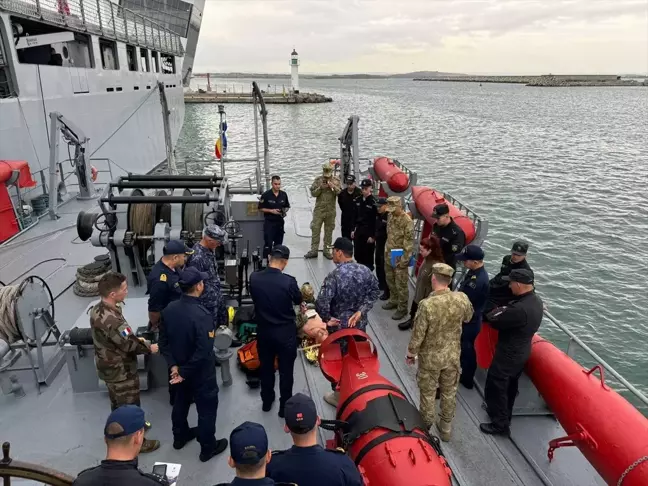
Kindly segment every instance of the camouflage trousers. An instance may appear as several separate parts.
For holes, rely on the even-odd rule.
[[[111,411],[123,405],[129,404],[140,405],[140,389],[139,378],[137,374],[133,376],[129,376],[126,380],[115,382],[106,383],[111,403]]]
[[[313,216],[311,224],[311,230],[312,234],[311,241],[311,251],[317,252],[319,248],[321,230],[324,225],[324,253],[331,253],[332,237],[333,231],[335,227],[335,211],[322,212],[315,209],[313,212]]]
[[[417,381],[420,393],[420,412],[425,424],[429,427],[435,424],[436,412],[436,405],[435,400],[437,388],[440,388],[440,419],[449,423],[454,418],[456,406],[456,395],[460,373],[458,367],[450,367],[443,369],[423,369],[419,368],[417,375]]]
[[[390,294],[389,302],[394,304],[397,306],[397,310],[406,312],[408,309],[409,289],[408,284],[408,268],[398,268],[392,267],[389,252],[385,252],[385,275]]]

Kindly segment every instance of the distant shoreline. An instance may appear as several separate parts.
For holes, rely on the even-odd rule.
[[[540,76],[444,76],[424,78],[414,78],[413,81],[422,82],[445,82],[482,83],[521,84],[532,87],[634,87],[648,87],[648,78],[641,82],[630,79],[624,79],[619,76],[607,75],[544,75]]]

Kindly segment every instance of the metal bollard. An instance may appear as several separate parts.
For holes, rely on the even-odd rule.
[[[221,374],[223,385],[226,387],[231,386],[233,381],[230,369],[230,359],[235,352],[229,347],[233,340],[233,333],[227,326],[221,326],[216,330],[214,342],[214,347],[216,358],[220,364]]]

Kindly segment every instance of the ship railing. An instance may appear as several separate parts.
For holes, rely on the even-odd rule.
[[[614,378],[615,384],[622,388],[632,395],[630,400],[634,405],[644,409],[644,414],[648,409],[648,397],[629,382],[616,370],[585,343],[564,324],[545,309],[543,317],[561,331],[568,339],[567,345],[565,353],[573,359],[582,358],[576,355],[580,350],[587,356],[583,357],[592,361],[603,368]],[[605,379],[601,370],[601,381]]]
[[[0,0],[0,9],[28,18],[82,32],[96,34],[106,38],[133,44],[161,52],[178,56],[184,56],[184,51],[180,36],[148,18],[123,7],[109,0]]]

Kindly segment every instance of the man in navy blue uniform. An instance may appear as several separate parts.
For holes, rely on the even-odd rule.
[[[268,440],[266,432],[262,425],[252,422],[245,422],[233,430],[230,436],[230,457],[227,463],[236,470],[236,478],[230,483],[221,483],[215,486],[299,486],[292,483],[278,483],[266,477],[266,468],[272,454],[268,446]]]
[[[376,228],[377,210],[376,201],[372,194],[373,187],[371,179],[364,179],[361,184],[362,195],[355,198],[354,228],[351,234],[354,244],[354,248],[355,258],[357,262],[366,266],[373,272],[374,266],[374,252],[376,240]]]
[[[294,362],[297,355],[297,335],[294,306],[302,303],[303,298],[295,278],[284,273],[291,252],[285,245],[277,245],[271,251],[268,266],[265,270],[253,273],[250,278],[250,293],[254,302],[257,325],[257,348],[259,352],[262,407],[263,411],[270,411],[275,398],[274,384],[275,380],[274,360],[278,358],[280,398],[279,416],[283,417],[285,401],[292,396]]]
[[[473,318],[468,322],[463,324],[461,339],[461,372],[460,383],[465,387],[471,390],[474,386],[473,380],[477,367],[476,354],[474,346],[474,342],[480,330],[483,310],[487,302],[489,289],[489,281],[488,274],[484,267],[484,252],[478,245],[467,245],[455,260],[461,261],[468,270],[458,290],[467,295],[474,309]]]
[[[439,239],[445,263],[456,269],[456,256],[463,248],[465,244],[465,234],[450,215],[448,205],[444,203],[435,206],[433,212],[432,217],[438,219],[433,226],[432,231]]]
[[[318,486],[363,486],[363,481],[354,463],[343,451],[323,449],[317,442],[317,430],[320,422],[313,399],[299,392],[287,401],[285,409],[285,431],[291,434],[294,444],[289,450],[273,452],[271,460],[266,469],[267,476],[277,481],[283,481],[292,482],[299,485]]]
[[[263,228],[264,236],[264,241],[263,258],[267,258],[268,254],[274,245],[279,245],[283,243],[284,231],[284,219],[290,206],[287,193],[281,190],[281,178],[277,175],[273,175],[271,179],[272,188],[263,193],[258,203],[258,207],[264,214],[264,224]]]
[[[503,256],[500,271],[490,280],[489,284],[490,288],[489,293],[489,298],[483,313],[488,313],[497,307],[505,305],[514,298],[508,283],[504,278],[509,275],[512,270],[519,269],[532,270],[526,258],[529,246],[528,243],[522,240],[516,240],[512,246],[510,255]]]
[[[201,446],[200,459],[204,463],[227,448],[227,439],[216,440],[215,435],[216,416],[218,404],[218,387],[216,379],[214,341],[216,327],[211,313],[201,305],[199,299],[204,290],[204,281],[209,278],[208,274],[200,272],[195,267],[190,267],[181,272],[179,284],[184,294],[180,299],[169,304],[163,312],[160,336],[160,348],[169,366],[171,377],[170,383],[177,388],[172,413],[172,427],[174,438],[174,449],[181,449],[187,443],[197,437]],[[198,416],[198,426],[190,429],[186,418],[193,398],[195,402]]]
[[[387,199],[382,197],[377,200],[376,232],[375,261],[376,273],[379,283],[379,287],[383,294],[381,295],[380,300],[389,300],[390,294],[386,279],[384,253],[387,237],[387,232],[386,228],[388,215],[389,214],[386,210],[387,206]]]
[[[162,310],[171,302],[180,298],[181,291],[178,285],[179,276],[178,271],[185,265],[187,257],[193,253],[191,249],[187,247],[183,241],[179,240],[171,240],[165,246],[163,250],[163,256],[152,268],[147,278],[147,293],[149,296],[148,306],[149,316],[149,327],[154,330],[158,328],[159,323]]]

